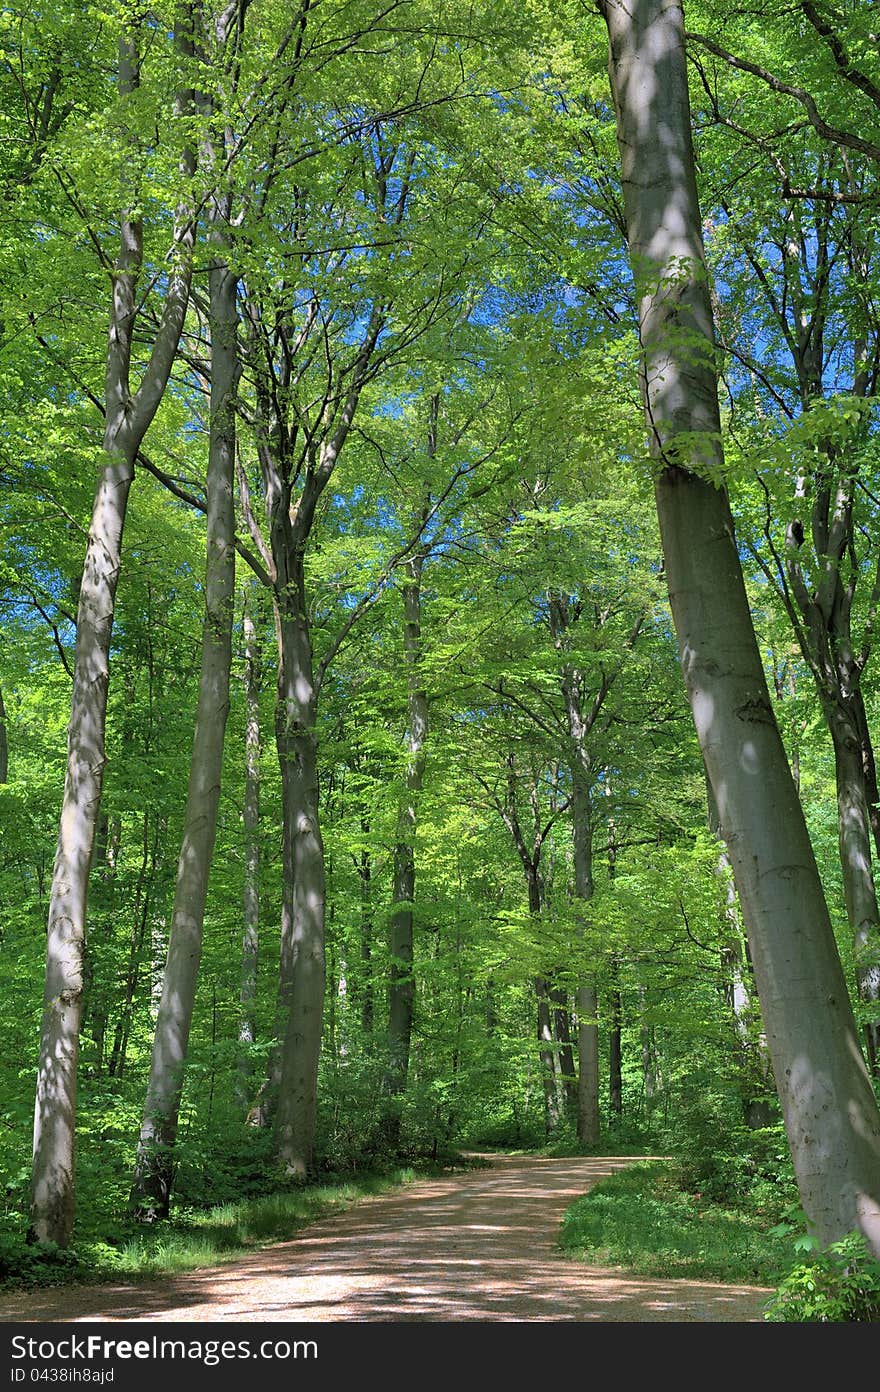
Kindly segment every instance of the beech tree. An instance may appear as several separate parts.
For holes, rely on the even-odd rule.
[[[0,1243],[43,1277],[59,1245],[139,1216],[159,1225],[137,1242],[159,1244],[166,1217],[335,1173],[442,1161],[458,1147],[564,1145],[587,1151],[673,1153],[702,1196],[754,1184],[766,1227],[797,1199],[783,1126],[812,1231],[825,1244],[854,1229],[878,1250],[880,1120],[860,1045],[873,1045],[878,823],[873,727],[880,711],[870,677],[877,602],[876,66],[867,11],[803,4],[714,17],[661,0],[602,0],[605,19],[577,3],[353,0],[341,6],[247,0],[147,12],[122,0],[0,17],[0,792],[0,934],[4,957]],[[44,1026],[32,1154],[33,1059]]]
[[[139,137],[136,124],[126,125],[141,81],[140,20],[133,12],[125,16],[118,43],[118,100],[123,134],[116,151],[124,199],[116,261],[108,265],[113,287],[105,378],[103,458],[99,473],[77,607],[77,637],[66,777],[49,912],[44,1015],[34,1122],[32,1230],[35,1241],[68,1244],[74,1217],[74,1149],[77,1059],[83,1002],[83,959],[88,881],[101,798],[110,646],[126,509],[138,452],[160,402],[173,365],[188,300],[194,232],[191,192],[184,185],[171,244],[171,268],[153,349],[136,389],[132,382],[135,325],[138,313],[138,283],[143,267],[143,219],[138,207],[144,189],[138,187]],[[189,16],[178,23],[177,42],[182,54],[192,45]],[[183,150],[183,172],[191,178],[194,171],[194,154]],[[186,95],[175,98],[178,116],[186,114]]]
[[[771,1056],[804,1208],[823,1243],[857,1228],[880,1254],[880,1116],[857,1040],[855,1023],[809,837],[770,701],[747,601],[724,482],[711,309],[694,172],[681,9],[645,0],[629,8],[610,0],[602,7],[609,33],[611,83],[617,116],[628,242],[639,299],[644,410],[656,475],[656,497],[672,607],[691,706],[745,916]],[[829,1096],[838,1098],[833,1124],[823,1122]]]

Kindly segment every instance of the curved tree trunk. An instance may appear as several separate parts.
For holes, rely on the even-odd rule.
[[[809,837],[772,708],[746,596],[723,475],[712,320],[694,170],[681,7],[673,0],[602,0],[610,41],[609,71],[617,116],[629,251],[636,281],[643,355],[643,400],[656,472],[655,492],[672,609],[694,722],[717,802],[747,928],[767,1036],[803,1207],[820,1241],[826,1244],[857,1228],[880,1257],[880,1116],[858,1043],[856,1027]]]
[[[209,270],[211,337],[211,411],[207,497],[206,610],[203,624],[201,668],[184,825],[162,993],[156,1024],[150,1071],[130,1202],[136,1216],[148,1221],[168,1215],[173,1174],[173,1158],[189,1036],[195,1000],[208,883],[216,835],[226,721],[229,708],[235,571],[234,530],[235,395],[238,377],[236,276],[225,260],[217,260]],[[228,196],[216,215],[222,226],[228,225]]]

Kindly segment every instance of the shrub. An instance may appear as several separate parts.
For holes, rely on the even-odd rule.
[[[880,1322],[880,1262],[868,1254],[864,1237],[856,1231],[823,1250],[815,1250],[808,1260],[794,1267],[778,1288],[765,1313],[765,1319],[772,1322]],[[801,1239],[801,1247],[813,1239]]]

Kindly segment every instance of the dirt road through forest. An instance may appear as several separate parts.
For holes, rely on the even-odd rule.
[[[155,1280],[0,1295],[0,1321],[465,1321],[758,1321],[770,1292],[759,1287],[634,1278],[610,1269],[584,1266],[560,1256],[554,1241],[565,1207],[594,1183],[628,1163],[625,1159],[493,1157],[490,1168],[416,1183],[310,1225],[292,1239],[221,1266]]]

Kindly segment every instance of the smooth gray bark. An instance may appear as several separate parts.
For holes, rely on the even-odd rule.
[[[283,848],[282,944],[288,958],[284,965],[287,1016],[280,1056],[280,1078],[275,1114],[276,1141],[279,1160],[289,1175],[304,1179],[312,1168],[317,1102],[317,1083],[323,1020],[325,976],[325,863],[319,813],[318,744],[316,731],[317,693],[305,595],[302,548],[285,552],[285,564],[293,563],[281,596],[282,657],[276,713],[276,742],[281,769]]]
[[[213,261],[209,270],[211,350],[210,434],[207,486],[207,536],[205,598],[200,678],[183,832],[162,993],[156,1023],[150,1071],[130,1202],[135,1215],[148,1221],[168,1215],[174,1166],[173,1158],[189,1035],[194,1007],[208,883],[216,835],[226,723],[229,709],[235,570],[234,533],[235,396],[238,378],[236,274],[222,255]],[[216,238],[225,249],[229,214],[229,196],[218,198],[215,220]]]
[[[819,1240],[826,1244],[857,1228],[874,1254],[880,1256],[880,1117],[864,1060],[815,860],[774,715],[748,606],[723,475],[712,318],[694,170],[681,7],[673,0],[602,0],[610,41],[609,71],[617,118],[629,251],[637,287],[643,360],[643,400],[656,476],[655,491],[672,609],[694,722],[713,789],[744,915],[768,1041],[803,1207]]]
[[[105,758],[105,737],[110,647],[127,504],[138,450],[164,393],[183,325],[189,293],[193,228],[187,223],[177,230],[175,255],[170,266],[163,314],[148,365],[136,392],[131,385],[132,346],[138,313],[138,284],[144,250],[141,219],[124,210],[121,217],[120,247],[114,272],[106,366],[103,453],[94,500],[77,611],[77,634],[65,781],[48,917],[45,993],[35,1101],[30,1240],[68,1245],[75,1216],[74,1180],[77,1067],[83,1003],[84,950],[89,872],[100,808]],[[120,96],[132,95],[138,84],[138,55],[135,35],[129,34],[120,41],[118,89]]]
[[[584,712],[584,686],[582,674],[572,663],[563,667],[561,686],[569,735],[574,884],[575,899],[585,905],[592,897],[594,890],[592,859],[593,841],[591,790],[594,775],[589,745],[589,734],[607,691],[607,686],[597,692],[591,710]],[[578,980],[575,995],[577,1014],[577,1136],[583,1146],[592,1147],[598,1144],[600,1131],[599,1095],[599,1045],[598,1000],[595,976],[587,971]],[[557,647],[561,648],[570,619],[567,603],[561,596],[551,600],[551,629]]]
[[[263,306],[251,299],[248,304],[259,423],[258,448],[270,542],[260,546],[271,568],[279,652],[275,731],[282,787],[282,899],[279,1004],[281,1044],[272,1054],[261,1119],[274,1116],[278,1160],[291,1176],[303,1179],[312,1168],[325,985],[325,867],[319,808],[317,709],[324,664],[316,671],[312,646],[304,562],[319,502],[335,468],[353,422],[382,323],[380,312],[372,311],[361,342],[343,374],[348,387],[337,377],[338,400],[326,409],[303,453],[296,459],[293,446],[299,430],[291,428],[278,404],[287,396],[296,371],[288,321],[279,337],[281,363],[266,362]],[[317,316],[317,309],[308,312],[300,343],[306,343]]]

